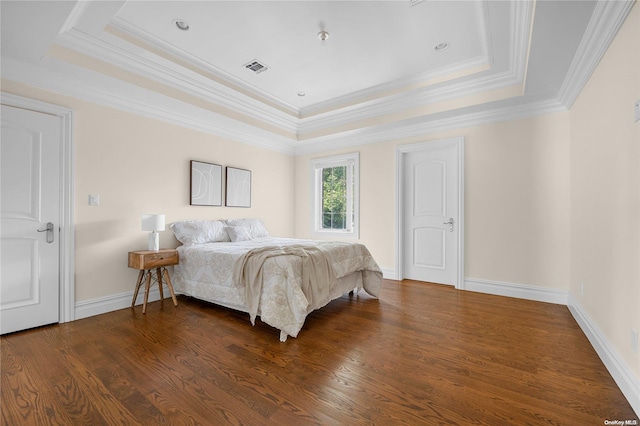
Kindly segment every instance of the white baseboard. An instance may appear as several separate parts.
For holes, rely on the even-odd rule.
[[[381,268],[383,274],[383,278],[385,279],[396,280],[397,278],[395,269],[383,268]]]
[[[133,295],[132,291],[84,301],[75,304],[75,319],[77,320],[118,310],[130,307]],[[148,302],[152,302],[160,300],[160,296],[157,286],[150,289]],[[142,304],[144,299],[144,291],[142,288],[136,299],[136,306]],[[168,287],[164,286],[164,293],[165,299],[171,296]]]
[[[524,299],[542,302],[557,304],[567,305],[568,299],[568,291],[554,289],[528,285],[503,282],[472,278],[465,278],[464,285],[464,290],[509,297]]]
[[[640,417],[640,380],[636,378],[632,371],[582,308],[577,300],[570,292],[559,290],[526,285],[471,278],[465,278],[465,290],[550,303],[566,305],[604,364],[620,389],[636,413]]]
[[[640,380],[634,374],[600,330],[598,326],[593,322],[584,310],[576,298],[570,292],[567,305],[574,318],[586,336],[618,386],[634,410],[636,415],[640,416]]]

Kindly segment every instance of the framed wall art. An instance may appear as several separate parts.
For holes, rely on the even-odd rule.
[[[251,207],[251,171],[232,167],[226,167],[226,206],[231,207]]]
[[[190,174],[190,205],[199,206],[222,206],[222,166],[220,165],[192,160]]]

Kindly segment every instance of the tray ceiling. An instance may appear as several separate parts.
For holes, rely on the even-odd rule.
[[[247,142],[290,152],[318,150],[340,145],[373,142],[441,127],[497,117],[502,110],[524,115],[568,108],[588,77],[578,67],[591,71],[631,7],[633,2],[559,1],[182,1],[2,2],[2,77],[165,119]],[[591,39],[599,33],[605,36],[600,42]]]

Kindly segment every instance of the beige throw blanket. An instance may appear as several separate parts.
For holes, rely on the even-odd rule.
[[[244,283],[247,307],[250,315],[251,323],[254,324],[258,312],[263,280],[263,264],[269,257],[288,255],[300,256],[302,263],[302,289],[311,307],[318,307],[326,305],[330,300],[330,288],[337,278],[332,266],[331,255],[321,247],[308,245],[290,245],[288,246],[271,246],[254,249],[248,252],[234,264],[233,275],[237,282]]]

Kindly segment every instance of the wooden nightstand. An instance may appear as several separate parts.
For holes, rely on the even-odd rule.
[[[128,253],[128,266],[140,270],[131,306],[134,307],[139,290],[146,276],[145,294],[142,313],[146,314],[146,307],[150,288],[152,284],[153,269],[155,269],[157,278],[153,279],[158,283],[161,302],[164,299],[163,294],[163,276],[171,294],[174,306],[177,306],[177,302],[169,275],[166,266],[175,265],[179,263],[179,258],[177,250],[173,249],[161,249],[157,251],[134,251]]]

